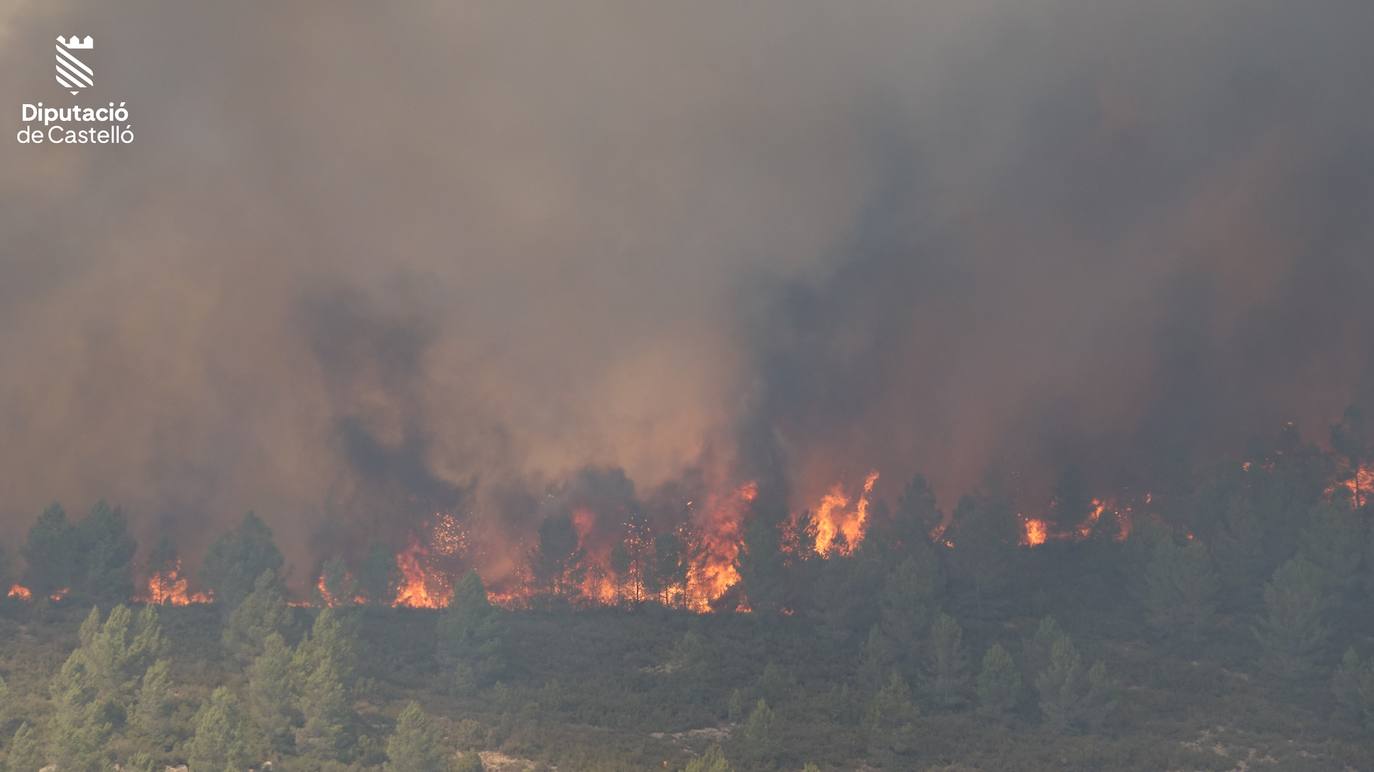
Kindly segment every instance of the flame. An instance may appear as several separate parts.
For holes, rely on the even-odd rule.
[[[446,606],[452,595],[451,579],[441,572],[426,570],[425,563],[430,554],[428,547],[413,537],[407,548],[396,554],[397,565],[402,575],[402,581],[392,605],[398,607],[438,609]]]
[[[322,573],[317,579],[315,586],[323,605],[330,608],[336,608],[346,605],[347,601],[343,599],[333,597],[327,588],[324,575]],[[366,598],[361,594],[356,594],[350,601],[356,605],[362,605],[366,603]],[[345,576],[346,581],[351,580],[351,574],[346,573]]]
[[[1333,498],[1338,492],[1350,501],[1352,507],[1359,509],[1369,502],[1374,494],[1374,466],[1360,463],[1346,478],[1339,480],[1327,488],[1326,495]]]
[[[192,604],[208,603],[212,601],[212,593],[188,593],[188,579],[181,576],[181,561],[178,559],[170,566],[151,575],[147,582],[146,595],[138,600],[157,605],[186,606]]]
[[[828,556],[833,553],[850,554],[863,538],[868,518],[869,497],[879,477],[878,471],[871,471],[866,478],[854,509],[849,509],[850,501],[841,484],[834,485],[828,493],[824,495],[815,510],[816,535],[814,545],[815,553]],[[845,538],[843,544],[836,544],[836,538],[841,535]]]
[[[1046,521],[1042,519],[1032,518],[1024,518],[1023,526],[1024,532],[1022,543],[1027,546],[1032,547],[1040,546],[1046,542],[1048,537],[1048,530]]]
[[[712,494],[708,499],[701,531],[698,558],[690,573],[687,590],[687,606],[698,613],[710,612],[712,603],[725,595],[727,591],[739,582],[740,577],[735,565],[743,535],[743,521],[749,507],[759,494],[757,481],[750,481],[723,495]]]
[[[70,588],[64,587],[55,591],[48,596],[52,602],[57,602],[65,599],[70,592]]]
[[[16,599],[29,602],[32,598],[32,593],[30,589],[18,583],[14,583],[10,587],[7,594],[8,598]]]

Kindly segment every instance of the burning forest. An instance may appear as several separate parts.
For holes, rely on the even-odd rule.
[[[21,123],[0,150],[0,743],[0,769],[33,770],[538,770],[741,772],[942,769],[1374,769],[1374,150],[1374,106],[1357,96],[1373,68],[1374,4],[1367,2],[1003,0],[848,4],[811,0],[741,3],[348,5],[46,2],[0,2],[0,89]],[[76,126],[95,113],[125,116],[115,127]]]

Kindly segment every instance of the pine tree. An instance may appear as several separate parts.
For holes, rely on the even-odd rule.
[[[165,747],[171,741],[173,698],[170,676],[170,663],[165,659],[157,659],[144,673],[130,722],[135,731],[153,745],[159,748]]]
[[[249,666],[247,700],[249,717],[262,745],[278,752],[288,752],[294,741],[292,728],[297,722],[293,707],[295,702],[292,655],[290,649],[279,633],[270,633],[264,641],[263,652]]]
[[[1115,685],[1109,680],[1104,663],[1098,662],[1085,671],[1078,653],[1072,642],[1066,635],[1054,642],[1048,667],[1036,678],[1036,687],[1040,694],[1040,707],[1046,722],[1059,731],[1094,729],[1102,724],[1116,705]]]
[[[348,747],[348,731],[351,720],[351,707],[336,665],[330,657],[326,656],[319,661],[301,688],[300,707],[304,724],[295,733],[296,745],[301,751],[316,758],[328,760],[341,759]]]
[[[321,606],[340,607],[352,605],[359,592],[359,588],[344,560],[338,557],[331,557],[322,564],[318,583],[314,590],[315,597]]]
[[[119,605],[112,609],[102,625],[98,608],[93,608],[80,630],[81,647],[76,651],[82,658],[96,692],[96,699],[104,705],[113,706],[121,712],[132,703],[139,679],[163,649],[164,644],[156,609],[145,605],[136,617],[128,607]]]
[[[394,552],[382,544],[372,544],[359,570],[359,588],[369,605],[378,606],[389,606],[396,597],[397,589],[402,577]]]
[[[222,632],[222,641],[226,650],[242,663],[250,662],[261,653],[263,643],[270,634],[284,632],[289,623],[289,611],[279,583],[273,570],[267,569],[259,575],[252,590],[231,614]]]
[[[1353,648],[1348,648],[1332,678],[1332,691],[1338,705],[1347,718],[1360,725],[1368,731],[1374,731],[1374,660],[1362,661]]]
[[[962,630],[955,619],[946,614],[940,614],[932,625],[928,644],[927,675],[927,687],[933,703],[938,707],[950,709],[963,705],[967,701],[968,677],[965,655],[962,648]]]
[[[132,562],[138,545],[127,530],[127,520],[122,510],[110,506],[101,500],[78,526],[76,536],[81,548],[82,564],[72,586],[74,591],[86,597],[115,602],[125,600],[133,594]]]
[[[694,630],[689,630],[678,640],[669,656],[669,664],[672,671],[676,673],[688,684],[694,683],[710,668],[711,662],[710,650],[705,639]]]
[[[303,681],[320,660],[327,657],[331,659],[346,690],[351,691],[355,682],[358,659],[358,642],[354,626],[348,617],[334,609],[326,607],[320,610],[307,637],[298,645],[294,658],[296,665],[295,670]]]
[[[1263,594],[1266,612],[1255,632],[1263,650],[1262,662],[1267,670],[1280,678],[1296,682],[1310,675],[1317,659],[1326,645],[1330,633],[1324,621],[1329,600],[1324,579],[1319,569],[1303,558],[1295,558],[1283,564],[1265,586]]]
[[[861,652],[858,667],[858,681],[865,689],[874,690],[881,688],[897,660],[897,655],[890,641],[878,625],[872,625]]]
[[[1307,525],[1301,534],[1299,554],[1319,570],[1333,602],[1342,603],[1359,603],[1355,596],[1360,582],[1360,569],[1364,557],[1367,529],[1362,516],[1348,508],[1325,502],[1314,507],[1309,516]]]
[[[666,532],[657,535],[653,541],[652,583],[661,604],[669,605],[674,590],[682,590],[676,596],[679,600],[679,607],[685,598],[688,577],[691,567],[686,547],[676,533]]]
[[[784,608],[787,591],[787,573],[780,547],[779,521],[770,513],[756,510],[748,522],[735,564],[745,594],[752,610],[762,618],[771,618]]]
[[[914,723],[918,713],[911,697],[910,689],[906,682],[897,672],[893,670],[884,686],[873,697],[866,712],[864,725],[870,754],[887,765],[894,765],[897,759],[916,750],[916,732]]]
[[[972,597],[974,611],[982,618],[1002,613],[1000,600],[1010,578],[1016,561],[1020,530],[1010,502],[998,492],[992,491],[964,497],[956,508],[949,532],[957,548],[950,553],[952,576]]]
[[[1022,684],[1021,675],[1009,653],[1000,644],[994,643],[985,653],[977,680],[976,690],[978,699],[978,711],[984,715],[992,717],[1001,717],[1014,710],[1020,699]]]
[[[398,717],[395,729],[386,746],[387,762],[384,768],[389,772],[435,772],[446,767],[446,753],[442,746],[439,732],[417,703],[413,701],[406,705]],[[481,763],[479,758],[477,769],[481,770]]]
[[[65,512],[59,504],[54,503],[44,510],[28,533],[26,543],[22,550],[26,566],[25,583],[36,597],[45,597],[61,589],[69,589],[77,575],[80,564],[80,542],[76,527],[69,521]]]
[[[712,745],[700,756],[691,760],[684,769],[684,772],[734,772],[732,768],[719,745]]]
[[[1146,567],[1146,584],[1145,603],[1149,623],[1160,635],[1187,642],[1195,641],[1214,624],[1219,584],[1206,547],[1197,541],[1181,547],[1171,539],[1162,539],[1156,543],[1150,560]]]
[[[17,729],[8,747],[6,757],[7,769],[13,772],[29,772],[47,767],[48,757],[44,750],[44,744],[37,730],[25,721]]]
[[[438,653],[440,662],[455,670],[454,686],[460,690],[490,683],[501,676],[505,669],[504,646],[506,632],[500,611],[491,605],[481,580],[475,571],[470,571],[455,587],[452,599],[440,618],[438,625]]]
[[[243,769],[249,762],[249,747],[246,722],[240,702],[227,687],[222,686],[215,689],[208,701],[201,706],[194,720],[195,732],[187,747],[190,768],[196,770]]]
[[[912,554],[890,571],[884,581],[880,603],[881,624],[883,630],[894,643],[905,659],[917,659],[919,648],[939,609],[944,586],[944,578],[941,566],[929,545],[923,540],[911,546]]]
[[[62,769],[77,772],[94,772],[103,768],[108,761],[104,751],[113,732],[113,728],[98,697],[98,690],[90,674],[82,653],[79,649],[71,654],[50,685],[54,711],[51,719],[49,737],[49,757]]]
[[[780,750],[776,716],[764,699],[759,699],[750,713],[742,729],[740,747],[741,757],[747,760],[751,766],[766,766],[773,762]]]
[[[248,595],[254,591],[258,579],[266,572],[271,571],[273,576],[279,574],[285,561],[275,544],[271,530],[259,517],[249,512],[237,528],[219,537],[209,548],[201,568],[201,582],[212,591],[219,606],[227,610],[236,609]]]
[[[550,597],[562,600],[572,600],[577,594],[586,570],[585,560],[586,552],[580,546],[580,539],[569,515],[561,514],[548,517],[540,526],[538,532],[538,545],[533,562],[534,575]]]
[[[1024,652],[1026,672],[1032,675],[1037,675],[1045,670],[1049,665],[1054,646],[1058,641],[1068,637],[1052,616],[1045,616],[1040,621],[1033,636],[1024,643]]]

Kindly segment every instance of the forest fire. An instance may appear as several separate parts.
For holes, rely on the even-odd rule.
[[[743,535],[743,521],[748,509],[758,496],[758,483],[750,480],[719,499],[708,499],[701,535],[701,555],[689,574],[688,607],[700,612],[710,611],[712,602],[720,598],[739,581],[740,577],[736,564]]]
[[[849,555],[862,539],[868,518],[869,498],[879,476],[878,471],[872,471],[867,476],[853,509],[850,509],[850,499],[838,482],[822,499],[813,515],[816,532],[814,547],[815,552],[820,555],[841,554]]]
[[[396,563],[402,577],[392,607],[400,607],[438,609],[446,606],[452,594],[451,580],[441,572],[427,571],[425,564],[430,554],[429,548],[417,539],[412,539],[407,548],[396,555]]]
[[[30,589],[18,583],[14,583],[10,587],[7,593],[7,597],[13,599],[28,601],[32,599],[32,593]]]
[[[153,573],[147,581],[146,594],[141,600],[154,605],[186,606],[192,604],[209,603],[213,600],[210,593],[189,593],[188,579],[180,575],[182,562],[178,559],[164,570]]]
[[[1371,501],[1371,496],[1374,496],[1374,466],[1366,464],[1360,464],[1327,489],[1326,494],[1334,497],[1339,489],[1342,496],[1348,498],[1353,508],[1358,509],[1362,508]]]
[[[1032,547],[1040,546],[1045,543],[1048,537],[1048,530],[1046,521],[1042,519],[1032,518],[1023,518],[1023,527],[1024,531],[1022,543],[1027,546]]]

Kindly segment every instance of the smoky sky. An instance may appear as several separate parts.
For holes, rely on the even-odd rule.
[[[877,468],[889,494],[915,471],[929,475],[946,507],[992,468],[1041,471],[1072,463],[1103,483],[1196,459],[1291,418],[1318,437],[1344,406],[1374,392],[1374,161],[1370,3],[997,1],[836,3],[783,0],[754,3],[10,3],[0,10],[0,108],[18,131],[20,104],[127,103],[137,138],[131,146],[0,146],[0,521],[10,542],[54,498],[79,511],[101,496],[125,505],[140,532],[169,527],[192,551],[246,509],[260,512],[300,563],[334,532],[374,537],[426,508],[456,507],[474,519],[531,523],[548,496],[613,480],[618,502],[692,481],[764,475],[798,500]],[[51,42],[57,34],[93,35],[96,86],[74,99],[53,82]]]

